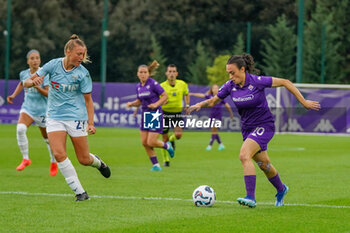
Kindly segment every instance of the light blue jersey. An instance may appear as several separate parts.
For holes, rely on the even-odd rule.
[[[32,87],[28,88],[24,87],[24,91],[25,91],[24,97],[24,101],[21,107],[21,109],[23,109],[33,116],[46,116],[47,104],[47,97],[46,97],[39,92],[36,88]],[[30,73],[30,69],[28,69],[21,71],[19,75],[20,79],[20,80],[24,86],[24,81],[34,75]],[[48,76],[45,76],[43,80],[43,84],[40,86],[43,88],[49,85],[49,81]]]
[[[37,73],[40,76],[49,74],[50,75],[49,79],[50,83],[48,99],[48,103],[47,118],[66,121],[73,120],[88,120],[88,117],[83,94],[91,93],[92,89],[92,81],[89,73],[87,69],[81,65],[71,70],[67,71],[63,65],[63,58],[56,58],[45,64]]]

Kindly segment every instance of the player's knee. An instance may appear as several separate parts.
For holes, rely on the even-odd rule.
[[[51,147],[52,151],[53,154],[56,159],[58,159],[58,161],[64,161],[67,157],[67,155],[65,151],[61,149],[58,149],[54,147]]]
[[[239,156],[241,163],[247,163],[245,162],[250,161],[250,157],[249,154],[243,151],[241,151]]]
[[[144,147],[148,146],[147,143],[147,138],[141,138],[141,142]]]
[[[78,158],[78,160],[81,165],[88,166],[90,165],[92,161],[91,160],[90,156],[86,156]]]
[[[257,164],[261,170],[265,172],[266,173],[268,173],[270,171],[271,167],[271,165],[269,161],[265,162],[263,162],[259,161],[258,163],[257,161]]]
[[[147,146],[152,147],[157,147],[157,139],[155,140],[148,140],[147,142]]]
[[[21,123],[19,124],[17,124],[17,135],[25,135],[27,130],[27,126],[25,124]]]

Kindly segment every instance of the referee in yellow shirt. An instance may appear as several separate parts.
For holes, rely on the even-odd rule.
[[[179,140],[182,136],[183,129],[177,125],[179,121],[183,121],[182,115],[182,111],[189,107],[190,99],[189,95],[188,86],[186,82],[177,79],[178,73],[177,68],[174,64],[170,64],[167,68],[166,75],[168,79],[160,84],[168,95],[168,102],[162,106],[163,113],[163,117],[166,123],[163,129],[163,141],[165,142],[170,141],[175,151],[175,140]],[[170,167],[170,160],[166,150],[162,149],[162,153],[164,161],[163,167],[164,166]],[[174,128],[174,132],[169,138],[168,134],[170,127]],[[185,101],[185,107],[184,109],[183,102],[183,98]],[[171,120],[171,126],[168,124]],[[176,126],[174,127],[174,123]]]

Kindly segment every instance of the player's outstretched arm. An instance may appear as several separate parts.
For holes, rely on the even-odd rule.
[[[186,113],[189,114],[194,111],[198,111],[202,108],[208,108],[212,107],[221,101],[221,99],[219,97],[215,96],[207,100],[203,101],[191,106],[187,109]]]
[[[23,89],[24,88],[22,82],[19,82],[15,90],[12,94],[13,95],[7,96],[7,102],[11,104],[13,104],[13,101],[12,101]]]
[[[321,107],[318,101],[306,100],[302,95],[298,89],[294,86],[292,82],[286,79],[277,78],[273,77],[272,80],[272,87],[278,87],[282,86],[284,87],[295,96],[300,103],[307,109],[315,110],[319,110]]]
[[[139,107],[141,105],[141,101],[139,99],[135,99],[137,100],[131,102],[127,102],[126,106],[129,107]]]
[[[192,96],[201,98],[205,98],[205,94],[201,93],[189,93],[189,96]]]

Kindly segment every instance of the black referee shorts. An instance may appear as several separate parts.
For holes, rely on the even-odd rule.
[[[175,123],[178,127],[180,121],[184,121],[182,117],[182,113],[180,112],[173,113],[169,112],[163,111],[163,118],[165,123],[163,127],[163,134],[164,134],[168,133],[170,128],[174,128],[173,127]]]

